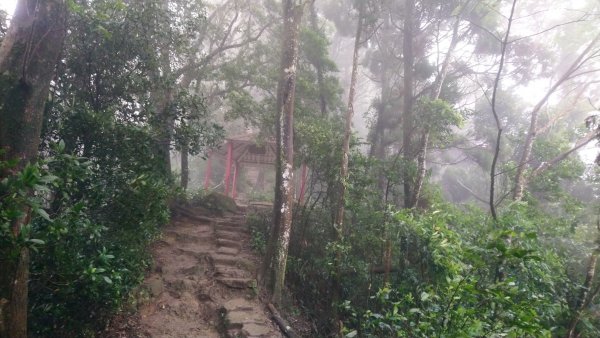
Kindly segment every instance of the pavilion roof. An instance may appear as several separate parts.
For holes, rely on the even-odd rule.
[[[227,157],[229,146],[231,143],[232,156],[232,160],[238,163],[261,164],[274,164],[276,159],[275,141],[271,138],[266,140],[257,141],[260,139],[258,133],[246,133],[227,137],[225,138],[225,142],[215,153],[221,156]]]

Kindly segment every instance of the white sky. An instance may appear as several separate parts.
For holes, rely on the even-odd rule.
[[[5,10],[11,17],[13,13],[16,6],[17,0],[0,0],[0,9]]]

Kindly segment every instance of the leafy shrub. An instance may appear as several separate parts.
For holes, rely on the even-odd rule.
[[[49,176],[41,181],[50,183],[37,196],[44,208],[31,222],[31,236],[42,243],[32,255],[31,262],[30,301],[30,330],[38,336],[82,336],[91,335],[103,326],[107,318],[124,305],[130,291],[141,282],[150,259],[146,247],[158,234],[160,225],[167,222],[169,214],[167,203],[173,191],[170,187],[172,180],[162,174],[154,158],[153,141],[148,131],[135,126],[128,126],[104,120],[99,122],[93,114],[76,119],[80,126],[96,132],[88,132],[86,158],[63,154],[64,149],[77,149],[75,145],[61,142],[59,149],[48,149],[47,153],[52,155],[43,162],[42,170]],[[129,140],[133,135],[135,142]]]

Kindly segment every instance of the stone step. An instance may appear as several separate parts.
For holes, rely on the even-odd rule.
[[[219,239],[225,239],[233,241],[241,241],[243,236],[239,233],[227,231],[217,231],[216,233],[216,237]]]
[[[228,266],[221,266],[217,265],[216,267],[215,265],[215,276],[219,277],[234,278],[248,278],[250,274],[250,273],[244,270]]]
[[[199,251],[189,250],[181,248],[176,248],[172,251],[178,255],[185,255],[196,258],[196,259],[201,260],[205,258],[209,252],[205,251]]]
[[[210,231],[212,223],[204,224],[192,223],[184,221],[179,220],[175,220],[173,221],[172,221],[170,226],[172,226],[175,231],[179,230],[188,233],[189,231],[198,232]]]
[[[246,310],[247,309],[228,311],[227,314],[228,324],[228,328],[242,328],[249,324],[265,324],[263,320],[259,317],[257,309],[254,308]]]
[[[244,232],[244,233],[248,232],[248,228],[247,228],[244,226],[237,226],[222,224],[216,224],[215,227],[216,230],[228,231],[235,232]]]
[[[236,278],[218,277],[216,280],[221,283],[231,288],[240,289],[244,289],[254,287],[256,286],[256,280],[252,278]]]
[[[244,227],[245,225],[243,221],[242,220],[232,219],[224,219],[219,221],[218,222],[217,220],[216,225],[220,225],[234,227]]]
[[[182,207],[179,207],[175,212],[177,218],[185,218],[196,221],[204,223],[208,223],[213,221],[216,219],[197,214],[194,210]]]
[[[241,247],[241,242],[239,241],[235,241],[227,239],[217,239],[217,246],[220,247],[226,247],[240,249]]]
[[[227,313],[227,317],[226,326],[228,330],[233,331],[233,336],[240,336],[249,338],[256,337],[280,337],[282,336],[272,331],[268,324],[256,315],[258,309],[253,309],[251,310],[235,310]]]
[[[175,240],[182,243],[199,243],[206,242],[210,241],[210,240],[212,236],[208,233],[204,236],[195,235],[191,234],[185,234],[174,231],[165,231],[164,234],[166,236],[170,236],[174,237]]]
[[[250,302],[245,298],[233,298],[223,303],[223,308],[228,312],[236,310],[253,310],[255,306],[254,304]]]
[[[245,323],[242,328],[247,338],[251,338],[274,337],[281,337],[273,332],[270,327],[264,324],[254,323]]]
[[[239,259],[236,257],[229,255],[220,255],[215,254],[211,255],[212,260],[215,265],[233,266],[237,266]]]
[[[238,254],[240,250],[239,248],[221,247],[219,248],[218,248],[216,252],[217,254],[234,256]]]
[[[238,215],[233,214],[235,215],[227,215],[219,219],[218,221],[245,221],[247,217],[246,216],[242,214],[236,214]]]

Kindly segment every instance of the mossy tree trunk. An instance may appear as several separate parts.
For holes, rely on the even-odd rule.
[[[45,102],[48,96],[50,83],[53,78],[66,33],[66,22],[67,14],[65,0],[19,0],[9,30],[0,47],[0,147],[2,160],[18,159],[18,164],[13,171],[6,170],[0,173],[0,179],[15,174],[36,158],[39,144]],[[0,303],[3,307],[0,312],[4,316],[0,319],[1,337],[20,338],[27,338],[27,311],[28,297],[29,255],[28,248],[17,248],[17,258],[6,261],[7,257],[0,257],[0,265],[2,269],[0,281]],[[18,236],[24,226],[28,224],[31,211],[27,208],[21,217],[11,224],[12,236]]]

